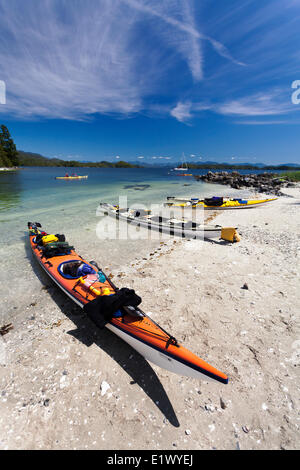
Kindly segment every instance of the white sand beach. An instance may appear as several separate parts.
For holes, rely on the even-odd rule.
[[[132,287],[143,299],[142,308],[188,348],[229,376],[229,384],[209,383],[172,374],[148,363],[126,344],[107,330],[97,330],[84,316],[83,312],[57,288],[37,266],[28,261],[22,275],[34,286],[34,295],[19,294],[9,308],[21,313],[13,319],[13,329],[0,338],[0,449],[152,449],[156,450],[211,449],[293,449],[299,448],[299,369],[300,343],[299,320],[300,187],[284,190],[288,195],[262,208],[218,212],[214,222],[224,226],[237,226],[241,237],[241,243],[229,244],[223,241],[173,240],[140,244],[135,258],[129,265],[125,253],[118,263],[109,264],[109,241],[104,245],[85,243],[84,236],[72,241],[72,233],[67,236],[82,256],[103,260],[102,266],[110,269],[118,286]]]

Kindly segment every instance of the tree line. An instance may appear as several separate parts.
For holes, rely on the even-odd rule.
[[[6,126],[2,125],[0,127],[0,167],[9,167],[7,168],[18,166],[19,164],[18,152],[15,144]]]

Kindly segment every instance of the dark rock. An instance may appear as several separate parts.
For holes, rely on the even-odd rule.
[[[194,176],[197,181],[203,181],[218,184],[228,185],[235,189],[241,189],[242,187],[255,188],[260,192],[263,192],[272,194],[281,195],[279,189],[284,186],[289,185],[293,186],[293,183],[287,183],[282,180],[278,175],[271,173],[250,174],[242,175],[238,171],[233,171],[230,173],[226,171],[216,172],[208,171],[207,175],[196,175]]]
[[[222,398],[220,396],[220,403],[221,409],[226,409],[226,405]]]

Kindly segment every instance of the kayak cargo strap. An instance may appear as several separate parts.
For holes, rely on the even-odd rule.
[[[175,337],[171,336],[170,336],[166,344],[166,348],[167,350],[170,344],[171,344],[177,347],[179,347],[179,345]]]

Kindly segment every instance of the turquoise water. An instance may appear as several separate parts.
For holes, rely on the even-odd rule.
[[[51,167],[46,168],[36,167],[31,167],[12,172],[0,172],[0,234],[1,240],[5,245],[20,241],[20,234],[24,234],[28,221],[40,222],[44,227],[56,231],[62,230],[76,233],[84,228],[94,231],[97,223],[96,211],[100,201],[118,204],[120,196],[127,197],[128,206],[133,206],[145,205],[150,208],[151,203],[159,204],[165,201],[167,196],[185,196],[202,197],[216,195],[222,195],[226,196],[237,195],[236,191],[227,187],[197,182],[193,177],[183,176],[178,172],[165,168],[136,168],[132,169],[98,168],[90,168],[72,169],[68,174],[75,173],[82,175],[88,175],[88,179],[80,180],[56,180],[55,176],[64,176],[66,169]],[[206,173],[208,170],[188,170],[189,173],[197,174]],[[244,192],[237,193],[243,198]]]
[[[99,201],[116,202],[119,195],[127,195],[129,204],[137,202],[145,203],[162,202],[166,196],[187,194],[197,196],[209,194],[218,189],[195,180],[191,177],[186,177],[175,171],[165,168],[140,168],[132,169],[90,168],[72,169],[73,173],[88,175],[88,179],[67,181],[54,179],[58,176],[64,176],[64,169],[51,167],[47,168],[33,167],[13,172],[0,172],[0,215],[2,222],[25,214],[28,216],[49,211],[55,214],[58,208],[71,207],[95,207]],[[203,174],[208,170],[188,170],[188,173]]]
[[[135,204],[147,204],[163,202],[167,196],[189,194],[203,195],[211,192],[211,185],[207,185],[197,182],[191,177],[180,176],[176,173],[163,168],[147,169],[122,169],[96,168],[72,169],[73,173],[88,175],[88,179],[67,181],[63,180],[56,180],[54,176],[64,176],[64,169],[58,168],[37,168],[25,168],[15,172],[0,173],[0,233],[9,229],[26,227],[27,221],[53,222],[65,224],[63,221],[67,218],[69,224],[76,225],[89,221],[91,217],[95,217],[95,212],[100,201],[118,203],[119,195],[128,197],[128,205]]]

